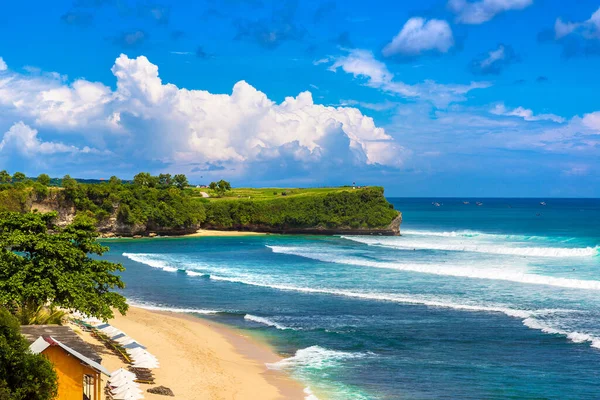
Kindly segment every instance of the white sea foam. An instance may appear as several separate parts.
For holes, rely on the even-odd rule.
[[[402,236],[424,236],[445,237],[474,238],[478,239],[501,240],[514,240],[521,241],[538,240],[561,239],[562,242],[566,238],[554,238],[542,236],[526,235],[500,234],[485,233],[483,232],[466,230],[458,231],[436,231],[418,230],[402,229]]]
[[[202,276],[206,275],[206,274],[189,270],[187,270],[185,271],[188,276]]]
[[[179,268],[172,267],[165,261],[159,258],[155,254],[133,253],[123,253],[122,255],[136,262],[144,264],[154,268],[160,269],[164,271],[171,272],[177,272]]]
[[[530,317],[523,320],[523,324],[528,327],[532,329],[536,329],[548,334],[553,334],[558,335],[565,336],[571,341],[575,343],[590,343],[590,346],[596,348],[600,349],[600,338],[596,336],[590,334],[573,331],[567,331],[562,329],[558,329],[550,326],[546,323],[533,317]]]
[[[275,363],[267,363],[266,365],[268,369],[277,370],[285,370],[301,368],[307,368],[320,370],[334,366],[343,361],[351,359],[362,358],[369,354],[363,353],[353,353],[331,350],[316,345],[306,348],[297,350],[294,356],[287,358]]]
[[[203,309],[191,308],[181,308],[165,306],[149,304],[145,303],[140,303],[129,301],[129,304],[135,307],[153,311],[164,311],[176,313],[184,313],[209,314],[215,314],[220,313],[220,311]]]
[[[531,257],[588,257],[598,255],[598,247],[573,248],[555,247],[521,247],[516,243],[493,244],[473,243],[457,243],[433,241],[413,240],[409,238],[399,237],[391,237],[381,238],[365,236],[341,236],[342,238],[353,241],[373,246],[393,248],[407,250],[417,249],[422,250],[434,250],[485,253],[491,254],[508,255]]]
[[[244,319],[265,325],[273,327],[280,330],[283,330],[292,329],[278,323],[267,318],[253,315],[249,314],[244,315]]]
[[[308,387],[305,387],[303,391],[305,395],[305,400],[319,400],[316,395],[312,392],[311,388],[307,386]]]
[[[293,291],[307,293],[326,294],[370,300],[386,301],[399,303],[430,306],[430,307],[449,308],[457,310],[468,311],[491,312],[502,313],[512,317],[522,318],[526,318],[532,315],[532,311],[513,309],[506,307],[493,305],[489,306],[464,304],[442,301],[432,300],[415,297],[392,294],[388,293],[361,292],[324,288],[313,288],[276,284],[234,277],[223,277],[211,275],[210,279],[220,281],[226,281],[234,283],[240,283],[253,286],[266,287],[279,290]]]
[[[600,290],[600,281],[564,278],[533,274],[510,269],[492,268],[477,268],[443,264],[424,264],[393,262],[383,262],[343,256],[339,254],[313,253],[310,249],[299,247],[267,246],[277,253],[291,254],[320,261],[365,267],[380,268],[414,272],[437,275],[492,280],[498,280],[537,285],[545,285],[575,289]]]

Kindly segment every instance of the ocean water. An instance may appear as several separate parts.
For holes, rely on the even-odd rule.
[[[267,339],[286,359],[267,367],[287,371],[305,384],[308,399],[600,399],[600,199],[546,199],[547,206],[540,205],[541,199],[479,199],[484,205],[463,204],[464,199],[389,199],[403,214],[402,237],[284,236],[110,240],[107,258],[125,264],[126,295],[135,305],[193,313],[244,329]]]

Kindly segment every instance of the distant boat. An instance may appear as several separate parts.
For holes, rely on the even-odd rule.
[[[545,206],[547,205],[546,202],[542,202],[544,201],[540,202],[540,205]]]
[[[477,207],[478,206],[482,206],[484,204],[480,202],[476,202]]]
[[[436,202],[432,203],[435,207],[440,207],[440,203]]]
[[[463,204],[467,205],[471,203],[468,201],[463,201]]]

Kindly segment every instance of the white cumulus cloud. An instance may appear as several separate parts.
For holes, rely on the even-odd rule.
[[[533,4],[533,0],[480,0],[472,2],[465,0],[449,0],[448,5],[449,9],[456,14],[456,21],[460,23],[469,24],[481,24],[490,20],[500,13],[512,10],[521,10]]]
[[[0,72],[3,71],[7,70],[8,68],[7,64],[6,63],[2,57],[0,57]]]
[[[340,69],[351,74],[355,77],[365,79],[367,86],[377,88],[386,92],[408,98],[420,99],[430,102],[438,107],[445,107],[452,103],[466,100],[466,94],[475,89],[489,88],[492,84],[488,82],[471,82],[467,84],[440,84],[430,80],[415,84],[408,84],[394,79],[394,74],[390,72],[385,64],[375,58],[371,51],[360,49],[353,49],[343,56],[337,57],[329,69],[334,72]]]
[[[557,19],[555,23],[555,38],[560,39],[575,32],[580,34],[584,39],[600,39],[600,8],[598,8],[589,19],[581,22],[565,22],[560,18]]]
[[[402,148],[381,128],[376,126],[373,119],[350,107],[332,107],[315,104],[309,91],[277,103],[245,81],[236,82],[230,94],[215,94],[202,90],[190,90],[162,82],[156,66],[143,56],[131,58],[121,54],[111,70],[116,78],[116,91],[103,84],[81,79],[69,84],[47,76],[28,76],[15,73],[0,79],[0,101],[1,121],[11,117],[26,120],[42,128],[49,128],[63,134],[78,134],[97,147],[108,149],[125,160],[154,160],[162,163],[183,166],[195,165],[198,170],[206,171],[215,166],[241,172],[252,163],[266,163],[285,158],[287,164],[297,168],[332,163],[347,166],[400,165]],[[37,132],[23,125],[18,125],[19,134],[11,133],[5,139],[6,143],[32,143],[30,149],[41,151],[74,149],[59,143],[36,142]]]
[[[553,114],[536,114],[530,109],[526,109],[522,107],[517,107],[513,109],[509,109],[503,104],[497,104],[491,111],[492,114],[506,116],[510,116],[519,117],[527,121],[542,121],[546,120],[555,122],[556,123],[562,123],[566,121],[563,117]]]
[[[46,155],[60,153],[73,153],[82,151],[76,147],[54,142],[46,142],[39,139],[38,135],[38,131],[21,122],[14,123],[8,131],[4,133],[0,146],[0,154],[17,153],[29,157],[37,155]],[[91,150],[87,148],[83,150],[87,152]]]
[[[387,57],[397,55],[412,56],[416,56],[429,51],[435,51],[445,53],[454,45],[454,40],[452,31],[449,24],[443,20],[434,19],[428,20],[419,17],[415,17],[408,20],[401,30],[383,50],[383,55]]]

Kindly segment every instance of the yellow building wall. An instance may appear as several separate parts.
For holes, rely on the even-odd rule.
[[[86,374],[96,377],[96,392],[98,392],[99,375],[94,370],[84,365],[75,357],[69,354],[59,347],[55,346],[49,346],[42,354],[48,358],[53,364],[58,377],[58,395],[57,400],[82,400],[83,396],[83,376]]]

